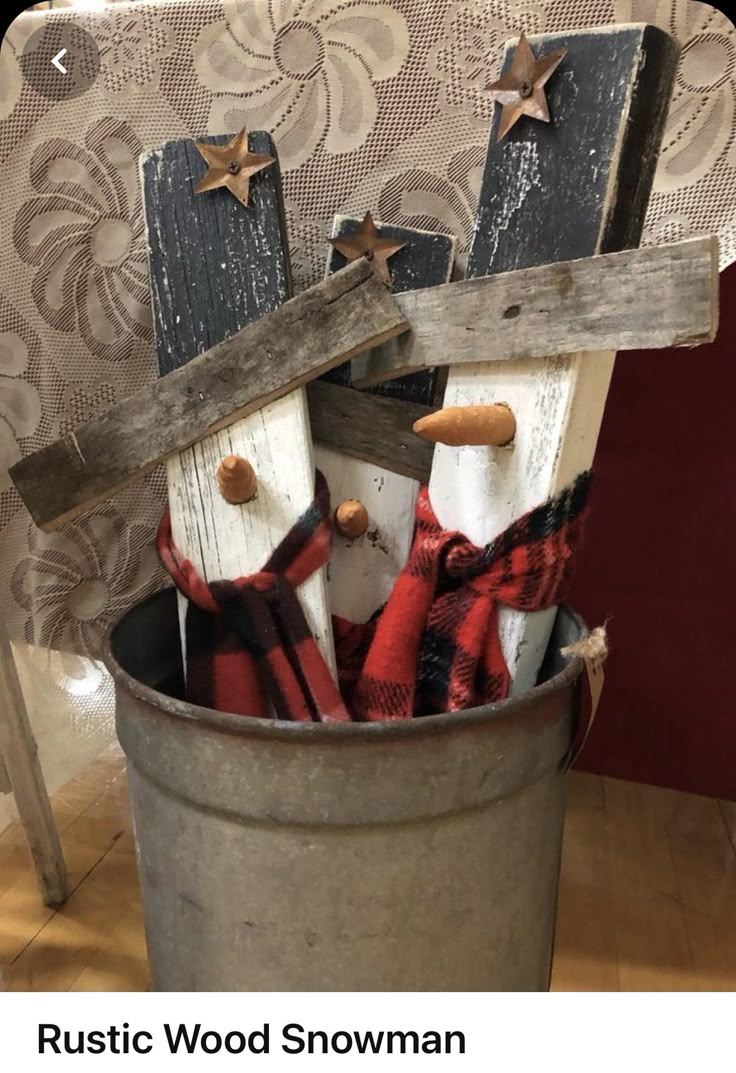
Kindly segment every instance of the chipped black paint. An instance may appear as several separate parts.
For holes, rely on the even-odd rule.
[[[291,277],[278,161],[251,178],[249,207],[245,208],[225,188],[195,195],[195,187],[206,171],[206,164],[191,139],[173,141],[147,156],[143,163],[144,197],[149,249],[149,266],[159,375],[172,371],[281,305],[291,294]],[[269,133],[258,131],[249,133],[249,149],[255,153],[277,155]],[[218,145],[227,144],[232,134],[201,139]]]
[[[408,243],[388,260],[392,283],[391,292],[397,293],[439,285],[448,281],[454,257],[454,239],[447,235],[389,225],[377,222],[382,236]],[[378,394],[430,406],[435,400],[437,382],[436,370],[426,370],[389,381],[369,390]],[[334,233],[334,237],[355,234],[361,222],[359,218],[339,217],[339,227]],[[331,246],[327,264],[328,274],[346,266],[346,258]],[[344,385],[350,385],[350,371],[347,365],[326,375],[325,379]]]
[[[548,124],[523,117],[499,144],[495,140],[501,108],[494,108],[473,246],[469,257],[467,276],[474,277],[638,246],[650,192],[680,48],[669,35],[655,27],[641,24],[603,30],[536,35],[529,40],[537,56],[563,47],[569,51],[546,87],[552,122]],[[514,48],[506,49],[502,71],[510,69]]]

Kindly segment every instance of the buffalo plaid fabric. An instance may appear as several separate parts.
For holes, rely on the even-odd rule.
[[[241,715],[268,716],[270,703],[277,718],[286,720],[336,722],[350,720],[327,666],[312,635],[294,589],[328,560],[332,538],[328,489],[324,477],[318,471],[314,501],[281,542],[260,572],[232,581],[204,582],[190,561],[181,557],[173,542],[169,513],[163,515],[157,542],[162,562],[188,601],[185,629],[187,699],[193,703]]]
[[[415,534],[410,556],[386,604],[367,624],[355,626],[339,619],[335,625],[342,695],[354,719],[371,721],[400,719],[458,710],[503,699],[509,692],[509,673],[503,657],[498,632],[498,606],[536,612],[554,606],[562,600],[584,519],[590,475],[586,470],[570,487],[515,522],[486,547],[476,547],[461,533],[442,530],[432,510],[426,486],[418,495]]]
[[[497,618],[499,605],[527,611],[541,610],[561,603],[584,520],[590,474],[585,472],[563,492],[521,518],[486,547],[475,547],[462,533],[442,531],[434,515],[425,487],[418,493],[415,538],[409,559],[385,605],[364,625],[333,618],[341,698],[309,630],[294,589],[329,558],[332,533],[328,490],[322,474],[317,474],[315,500],[257,574],[230,582],[205,583],[173,545],[168,514],[162,520],[157,544],[164,564],[189,602],[186,621],[188,700],[213,708],[245,715],[267,715],[269,698],[277,718],[296,720],[393,720],[467,708],[501,699],[508,694],[509,676],[500,645]]]

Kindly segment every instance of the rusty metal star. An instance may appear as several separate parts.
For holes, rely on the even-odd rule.
[[[350,262],[366,257],[371,264],[373,270],[386,286],[391,286],[391,278],[387,262],[390,257],[408,244],[405,242],[381,237],[369,210],[365,215],[358,229],[353,234],[329,239],[328,241]]]
[[[485,88],[492,93],[493,99],[502,105],[502,112],[497,134],[497,141],[501,141],[522,115],[526,115],[544,122],[550,122],[550,116],[544,86],[567,53],[567,49],[563,48],[536,59],[527,38],[523,32],[513,56],[510,70]]]
[[[248,206],[250,178],[256,173],[275,162],[275,158],[267,155],[249,152],[247,130],[244,128],[225,145],[221,146],[205,143],[195,142],[196,147],[208,165],[208,170],[195,188],[196,193],[206,192],[222,187],[227,188],[233,196],[245,206]]]

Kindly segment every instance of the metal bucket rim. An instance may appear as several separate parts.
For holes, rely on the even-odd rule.
[[[234,736],[279,739],[305,745],[310,743],[323,744],[328,740],[372,741],[429,735],[461,729],[514,713],[534,705],[542,697],[560,692],[573,686],[583,670],[583,660],[578,656],[570,657],[557,674],[521,694],[487,705],[413,719],[347,723],[295,722],[221,712],[175,698],[141,682],[121,666],[113,652],[116,632],[128,615],[146,605],[169,597],[174,590],[166,587],[124,611],[108,628],[101,657],[117,686],[163,715],[179,720],[192,727],[203,726],[210,730]],[[564,604],[559,606],[558,613],[568,616],[582,631],[587,630],[584,621],[574,610]]]

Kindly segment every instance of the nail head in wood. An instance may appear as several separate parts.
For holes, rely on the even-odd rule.
[[[196,149],[207,164],[207,170],[195,187],[195,193],[204,193],[224,187],[239,201],[247,207],[249,203],[251,178],[277,160],[270,154],[251,152],[248,131],[244,128],[224,145],[211,142],[195,142]],[[260,133],[256,132],[256,140]]]
[[[229,455],[222,459],[218,467],[216,477],[221,494],[227,502],[234,505],[246,503],[255,498],[257,490],[257,479],[252,465],[244,458],[238,455]]]
[[[369,519],[368,513],[364,505],[359,500],[349,499],[340,503],[335,511],[335,523],[338,533],[345,538],[353,540],[363,535],[367,530]]]
[[[488,405],[474,405],[447,407],[419,419],[413,426],[414,432],[425,439],[451,446],[507,446],[513,439],[516,432],[516,423],[514,415],[509,406],[504,403],[497,403]]]
[[[523,31],[512,57],[510,69],[501,75],[499,79],[486,86],[493,99],[503,106],[497,133],[497,141],[501,141],[523,114],[549,124],[550,114],[544,87],[551,76],[568,53],[566,47],[536,58]]]
[[[406,242],[383,236],[375,224],[369,210],[365,215],[357,231],[350,235],[339,235],[327,240],[349,263],[362,256],[371,264],[376,274],[386,286],[391,286],[391,276],[387,260],[406,246]]]

